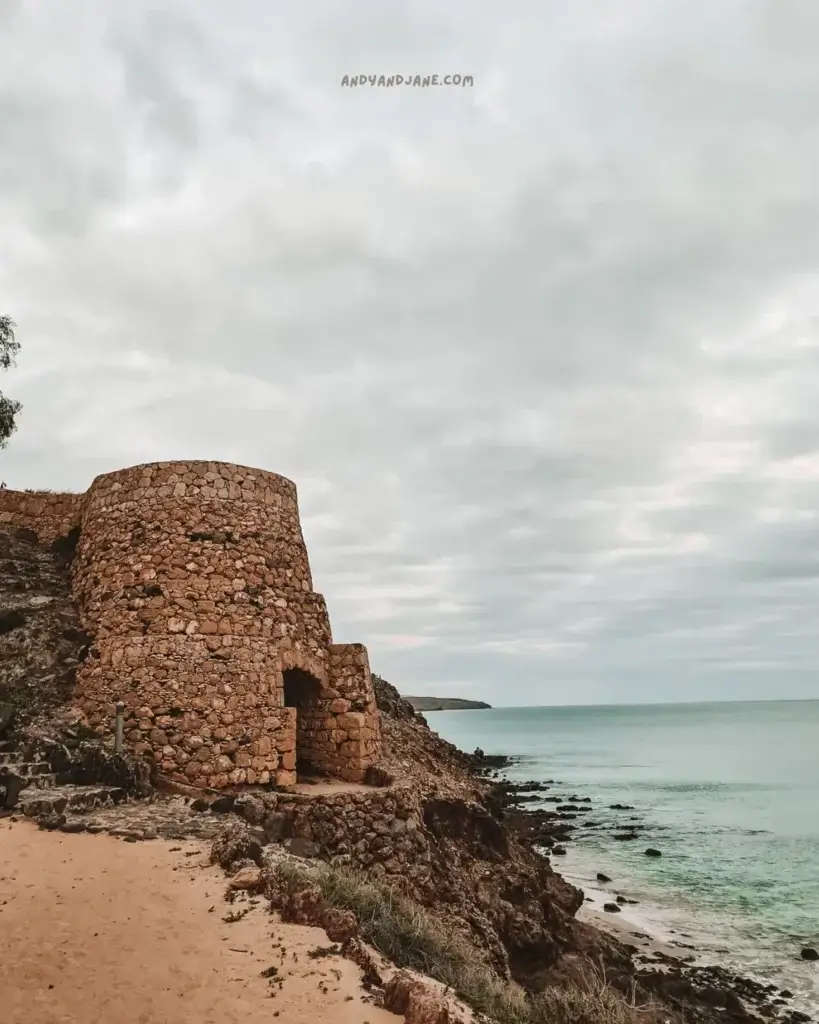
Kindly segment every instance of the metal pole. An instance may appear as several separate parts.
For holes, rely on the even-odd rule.
[[[120,700],[116,706],[115,750],[117,754],[122,753],[123,743],[123,732],[124,722],[125,704]]]

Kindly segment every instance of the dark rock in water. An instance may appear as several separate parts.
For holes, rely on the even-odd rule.
[[[603,907],[603,911],[610,913],[620,913],[620,907],[615,903],[605,903]]]
[[[190,806],[192,810],[198,813],[204,813],[210,809],[210,802],[203,798],[198,798],[193,800]]]
[[[618,803],[610,805],[610,809],[615,810],[632,810],[636,809],[631,805],[628,805]]]
[[[793,993],[790,990],[784,989],[780,991],[780,996],[785,999],[789,999],[793,997]]]
[[[808,1014],[798,1011],[791,1011],[789,1020],[798,1024],[810,1024],[811,1019]]]
[[[613,880],[608,876],[602,872],[598,872],[596,876],[597,880],[603,883],[607,883]]]
[[[638,834],[634,832],[627,833],[617,833],[613,835],[613,839],[620,841],[630,841],[635,840],[639,838]]]
[[[567,852],[563,846],[557,846],[552,847],[551,853],[558,856],[565,856]]]
[[[506,768],[514,763],[513,759],[506,755],[498,755],[487,754],[478,746],[470,757],[471,761],[476,768],[484,770],[494,768]]]
[[[819,961],[819,951],[812,947],[804,947],[801,951],[801,959],[807,961]]]
[[[619,895],[616,898],[616,902],[621,905],[627,903],[628,901],[625,896]]]
[[[645,851],[645,855],[649,857],[662,857],[662,852],[654,848],[647,848]]]

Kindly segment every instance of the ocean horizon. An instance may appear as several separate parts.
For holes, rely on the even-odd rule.
[[[476,711],[536,710],[557,708],[562,709],[599,708],[686,707],[697,705],[710,707],[716,705],[777,704],[808,703],[819,703],[819,697],[793,697],[791,698],[766,698],[719,700],[661,701],[624,702],[608,703],[559,704],[493,705],[489,708],[458,709]],[[437,712],[424,712],[424,714],[442,714]]]
[[[553,782],[544,797],[591,799],[591,810],[572,823],[577,826],[565,857],[553,857],[555,868],[586,891],[599,910],[605,897],[596,876],[601,871],[612,878],[609,900],[616,891],[639,902],[624,908],[618,920],[679,945],[682,957],[692,946],[701,960],[792,990],[801,1009],[819,1008],[819,965],[801,960],[801,947],[819,947],[819,698],[600,705],[562,705],[431,712],[425,715],[432,729],[463,750],[508,755],[516,759],[504,775],[514,781]],[[617,842],[611,833],[637,819],[645,826],[636,842]],[[659,848],[662,858],[645,857],[646,847]],[[526,806],[551,806],[543,800]]]

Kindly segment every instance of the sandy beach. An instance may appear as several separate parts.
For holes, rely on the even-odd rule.
[[[224,900],[225,878],[221,871],[208,865],[206,851],[200,844],[157,841],[129,843],[108,836],[66,835],[41,831],[27,821],[0,820],[0,931],[3,935],[2,1002],[4,1024],[83,1024],[96,1019],[124,1024],[240,1024],[268,1024],[275,1017],[292,1024],[394,1024],[399,1018],[370,1004],[360,986],[360,968],[337,955],[311,959],[311,951],[330,945],[321,929],[282,924],[266,911],[264,900],[238,922],[224,922],[231,908]],[[273,966],[278,972],[274,981],[261,974]]]

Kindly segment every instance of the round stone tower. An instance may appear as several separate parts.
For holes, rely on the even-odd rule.
[[[216,788],[247,783],[295,783],[297,767],[359,781],[380,753],[380,730],[365,647],[333,644],[325,599],[313,591],[308,557],[300,525],[295,484],[277,474],[223,463],[177,462],[148,464],[96,477],[83,502],[80,537],[72,570],[74,595],[93,646],[78,675],[76,702],[95,729],[109,731],[117,700],[126,704],[126,741],[136,750],[150,755],[163,775]]]

